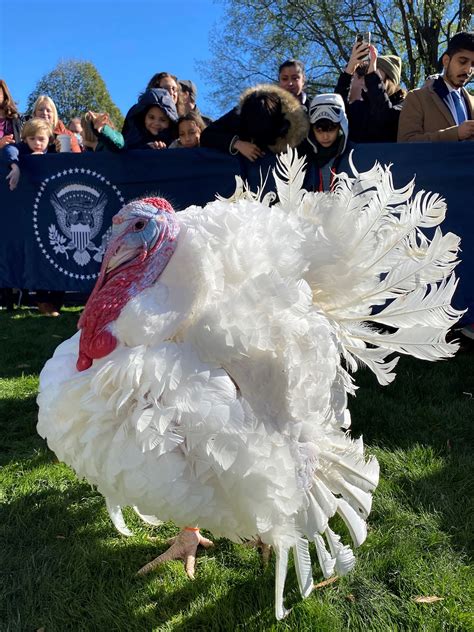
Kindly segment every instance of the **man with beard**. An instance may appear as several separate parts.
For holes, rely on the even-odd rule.
[[[400,116],[398,134],[398,142],[429,142],[474,140],[474,98],[464,87],[471,78],[474,68],[474,32],[458,32],[451,38],[446,51],[442,56],[443,74],[419,89],[413,90],[407,94]]]

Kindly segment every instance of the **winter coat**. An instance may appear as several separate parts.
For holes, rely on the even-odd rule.
[[[126,115],[122,131],[126,149],[149,149],[148,143],[156,141],[162,141],[168,147],[177,136],[177,132],[176,123],[178,119],[177,111],[174,103],[171,97],[167,91],[159,88],[154,88],[147,91],[141,95],[138,101],[129,111]],[[160,132],[156,135],[151,134],[144,126],[144,120],[146,113],[152,106],[156,106],[160,108],[170,120],[170,127]]]
[[[404,93],[401,89],[389,97],[379,76],[375,71],[364,76],[367,90],[362,93],[362,99],[349,103],[349,94],[352,75],[342,71],[334,91],[343,97],[349,122],[349,140],[356,143],[397,142],[397,136],[399,119],[404,100]]]
[[[8,123],[11,128],[11,132],[14,138],[14,142],[17,143],[21,142],[21,130],[24,120],[23,115],[19,115],[13,118],[9,118],[3,119],[8,122]],[[8,135],[8,131],[5,135]]]
[[[298,98],[302,107],[309,113],[309,109],[311,101],[311,98],[309,98],[306,92],[302,91]]]
[[[288,144],[293,148],[298,146],[307,136],[309,128],[309,119],[306,111],[292,94],[275,85],[262,84],[248,89],[242,93],[239,105],[228,112],[220,118],[213,122],[202,132],[200,140],[201,147],[214,148],[225,152],[236,153],[233,149],[233,143],[238,139],[246,141],[253,141],[240,124],[240,110],[247,97],[258,90],[277,94],[281,101],[283,115],[289,125],[285,134],[277,138],[275,143],[264,148],[275,154],[286,150]]]
[[[29,155],[33,153],[32,151],[26,142],[20,141],[19,143],[11,144],[4,147],[0,153],[0,157],[1,161],[9,165],[14,163],[18,163],[22,156]],[[56,149],[54,145],[49,144],[46,153],[56,153]]]
[[[447,96],[449,91],[442,77],[439,77],[429,84],[408,93],[405,102],[400,118],[398,137],[398,142],[440,142],[444,141],[455,142],[459,141],[458,132],[458,126],[448,106],[444,100]],[[474,118],[474,97],[463,88],[462,93],[470,120]]]

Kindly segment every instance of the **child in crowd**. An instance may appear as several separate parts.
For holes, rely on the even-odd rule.
[[[176,125],[178,116],[174,101],[167,90],[156,88],[146,91],[129,111],[126,116],[122,132],[124,137],[126,149],[164,149],[170,145],[177,135]]]
[[[58,152],[59,150],[59,140],[56,142],[56,137],[61,134],[65,134],[71,136],[71,152],[80,153],[81,149],[74,133],[67,129],[63,122],[59,119],[56,106],[51,98],[45,95],[40,95],[35,102],[33,109],[33,117],[41,118],[50,123],[53,129],[53,136],[51,143],[55,145]]]
[[[98,113],[90,111],[81,117],[81,121],[84,149],[86,151],[111,151],[116,152],[123,149],[125,142],[123,136],[115,127],[108,114],[109,113]]]
[[[20,176],[20,169],[18,163],[24,155],[44,154],[56,151],[55,145],[51,143],[54,133],[51,124],[43,118],[34,118],[27,121],[24,125],[21,131],[22,142],[17,145],[7,145],[2,151],[2,159],[8,163],[10,167],[10,171],[7,177],[9,184],[10,190],[14,190],[18,183]],[[36,299],[39,312],[45,315],[56,317],[60,315],[59,311],[63,301],[64,295],[64,291],[36,290]]]
[[[189,80],[179,80],[180,89],[181,87],[180,95],[184,111],[182,115],[192,112],[199,114],[207,127],[212,121],[212,119],[202,114],[196,103],[197,97],[197,88],[193,81]],[[178,106],[178,114],[180,110]]]
[[[83,140],[82,136],[83,130],[81,121],[81,117],[73,117],[70,121],[68,127],[69,131],[73,132],[78,141],[81,151],[84,151]]]
[[[200,115],[193,111],[191,111],[178,119],[178,137],[168,148],[190,148],[199,147],[201,132],[205,129],[206,125]]]
[[[18,184],[20,177],[19,161],[21,156],[31,154],[44,154],[48,152],[53,132],[51,125],[43,119],[38,118],[34,118],[27,121],[24,125],[21,131],[21,143],[6,145],[2,151],[2,160],[10,165],[10,171],[6,178],[9,184],[10,190],[14,190]],[[50,150],[54,152],[54,145]]]
[[[307,144],[305,148],[305,152],[308,158],[308,162],[313,164],[318,168],[319,182],[316,188],[320,191],[331,190],[335,174],[341,158],[346,148],[348,139],[348,121],[345,111],[343,98],[338,94],[330,93],[318,95],[312,99],[309,109],[309,114],[311,127],[307,139]]]

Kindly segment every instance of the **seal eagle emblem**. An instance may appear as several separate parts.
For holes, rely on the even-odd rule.
[[[104,211],[107,201],[107,196],[91,186],[81,184],[73,184],[65,186],[50,196],[51,203],[54,209],[59,226],[63,234],[70,240],[67,245],[63,244],[64,251],[73,250],[73,258],[79,266],[86,266],[91,259],[90,251],[94,253],[94,260],[101,262],[103,254],[103,248],[97,247],[92,240],[97,236],[102,227]],[[50,225],[50,242],[54,247],[58,238],[56,227]]]
[[[84,282],[84,288],[97,277],[111,231],[111,218],[124,203],[124,197],[116,185],[99,172],[86,168],[77,167],[58,171],[42,180],[35,198],[32,217],[34,234],[41,252],[57,272],[73,279]]]

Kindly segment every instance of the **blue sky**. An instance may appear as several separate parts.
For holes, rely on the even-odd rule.
[[[198,87],[198,105],[204,114],[219,115],[213,104],[206,105],[209,88],[197,70],[198,60],[209,59],[208,41],[210,30],[223,15],[222,5],[209,0],[75,0],[70,3],[47,0],[0,0],[0,77],[5,80],[21,111],[25,110],[28,96],[40,78],[53,69],[60,60],[71,59],[90,61],[95,65],[105,82],[113,101],[125,114],[154,73],[164,71],[177,75],[180,79],[192,79]]]

